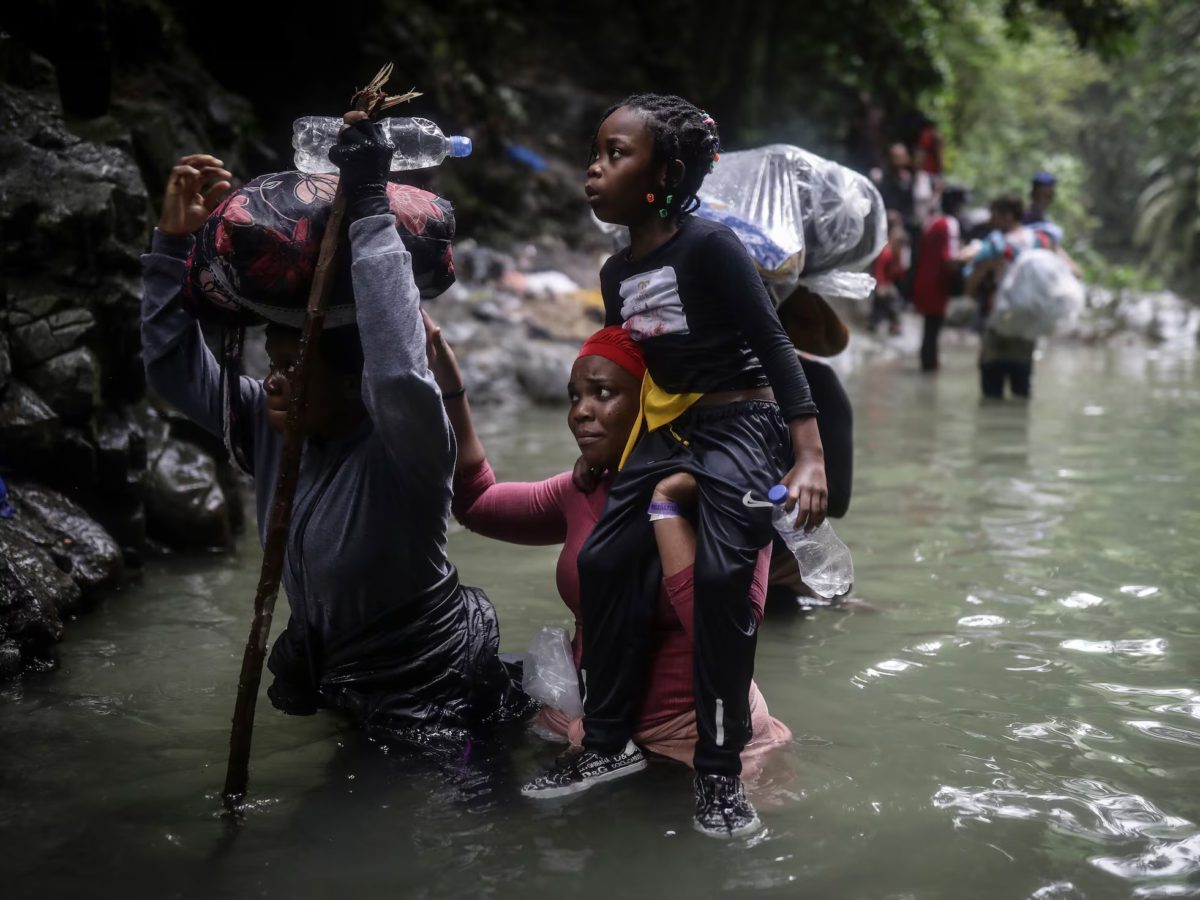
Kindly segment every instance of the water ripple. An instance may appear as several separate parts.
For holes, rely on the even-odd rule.
[[[1075,591],[1066,597],[1058,599],[1058,603],[1069,608],[1081,609],[1096,606],[1103,603],[1103,598],[1087,592],[1081,591]]]
[[[1133,596],[1140,599],[1155,595],[1159,592],[1159,588],[1155,586],[1145,585],[1138,585],[1123,585],[1120,589],[1121,593]]]
[[[1080,639],[1070,639],[1060,642],[1059,646],[1065,649],[1097,654],[1114,654],[1131,657],[1164,656],[1167,648],[1167,640],[1159,638],[1133,639],[1111,641],[1095,641]]]
[[[1127,721],[1126,724],[1144,734],[1155,739],[1186,745],[1200,750],[1200,733],[1195,732],[1154,721]]]
[[[1062,779],[1056,789],[1040,791],[1024,789],[1011,777],[999,774],[989,787],[963,787],[943,786],[931,797],[934,807],[954,812],[953,821],[956,827],[965,827],[968,822],[989,824],[995,819],[1043,821],[1055,830],[1099,842],[1149,838],[1172,839],[1193,838],[1196,830],[1187,819],[1166,814],[1148,799],[1136,794],[1122,792],[1096,780],[1078,778]]]
[[[1156,846],[1143,853],[1129,857],[1097,857],[1090,860],[1092,864],[1109,873],[1123,878],[1166,877],[1190,876],[1200,871],[1200,833],[1184,839]],[[1192,894],[1170,893],[1140,893],[1136,896],[1160,897],[1165,896],[1195,896],[1195,887]],[[1164,886],[1162,888],[1172,891],[1181,886]]]
[[[1007,620],[1000,616],[994,615],[983,614],[963,617],[958,620],[958,624],[963,627],[970,628],[989,628],[996,627],[1007,624]]]
[[[1015,740],[1035,740],[1045,743],[1067,746],[1072,746],[1087,749],[1083,742],[1086,739],[1105,741],[1117,740],[1114,735],[1081,721],[1066,719],[1061,720],[1053,718],[1045,722],[1029,723],[1016,722],[1009,725],[1007,730]]]

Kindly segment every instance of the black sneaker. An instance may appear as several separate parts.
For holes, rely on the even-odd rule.
[[[641,771],[647,764],[641,750],[630,740],[622,751],[616,754],[605,754],[585,749],[581,751],[564,754],[558,758],[550,769],[522,787],[521,792],[523,796],[539,799],[559,797],[584,791],[600,783],[612,780]]]
[[[744,787],[739,777],[711,774],[697,774],[695,781],[696,813],[694,820],[695,830],[712,837],[729,838],[750,834],[760,829],[762,824],[746,795]]]

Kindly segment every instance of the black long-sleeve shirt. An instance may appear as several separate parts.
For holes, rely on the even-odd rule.
[[[753,262],[734,232],[724,225],[692,216],[684,219],[674,237],[645,256],[631,262],[628,247],[611,256],[601,269],[600,278],[607,324],[623,324],[643,349],[648,367],[656,384],[671,393],[708,393],[771,386],[785,419],[817,414],[806,378]]]

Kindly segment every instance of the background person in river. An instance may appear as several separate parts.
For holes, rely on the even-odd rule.
[[[920,370],[927,372],[937,371],[939,367],[938,342],[948,303],[961,274],[961,264],[959,260],[961,227],[957,217],[965,200],[965,192],[960,187],[947,187],[942,194],[942,211],[928,222],[923,230],[913,281],[915,310],[923,316],[924,328],[920,356]]]
[[[605,510],[578,557],[584,632],[585,733],[582,752],[567,755],[522,790],[526,796],[552,798],[642,769],[646,761],[631,739],[636,705],[643,691],[650,633],[663,573],[646,510],[657,482],[678,471],[692,472],[699,486],[694,612],[696,720],[696,828],[715,837],[746,833],[761,826],[740,782],[741,751],[751,737],[749,698],[757,625],[749,595],[760,553],[773,535],[768,511],[743,504],[746,493],[761,497],[779,480],[789,486],[789,505],[815,526],[826,516],[827,496],[822,450],[807,382],[751,259],[730,228],[691,216],[699,187],[718,154],[718,135],[714,119],[678,96],[637,95],[610,109],[601,119],[587,170],[586,195],[600,220],[629,227],[631,245],[608,259],[599,274],[608,325],[622,325],[643,349],[648,367],[641,398],[647,434],[636,428]]]
[[[303,715],[323,706],[342,709],[362,726],[424,741],[430,733],[454,738],[527,705],[498,658],[498,628],[491,604],[480,590],[462,587],[444,551],[455,447],[437,387],[429,372],[411,257],[401,237],[385,183],[391,150],[377,125],[361,122],[346,130],[330,157],[338,164],[348,198],[350,279],[355,305],[345,307],[356,323],[324,332],[310,379],[304,446],[283,576],[292,615],[272,649],[268,665],[276,678],[267,693],[278,708]],[[147,379],[154,390],[201,426],[218,435],[224,430],[221,373],[181,295],[195,233],[213,211],[220,246],[252,246],[257,237],[280,254],[320,245],[316,212],[327,212],[336,180],[287,172],[252,182],[214,209],[231,184],[218,159],[197,154],[186,158],[171,172],[151,251],[144,259],[143,338]],[[267,345],[272,369],[264,383],[242,376],[234,387],[241,415],[230,436],[254,473],[260,534],[263,540],[283,442],[280,434],[289,402],[299,331],[271,325]],[[305,270],[295,258],[253,258],[240,261],[268,273],[273,285]],[[292,233],[284,249],[275,239],[287,222],[270,217],[283,209],[303,233]],[[297,279],[296,294],[306,298],[311,275]],[[297,263],[285,273],[272,264]],[[248,268],[239,286],[254,280]]]
[[[969,296],[982,289],[987,293],[986,311],[990,314],[996,290],[1003,278],[1007,266],[1023,252],[1032,248],[1055,249],[1055,242],[1049,231],[1021,224],[1023,208],[1020,198],[1014,195],[1001,195],[991,203],[993,230],[974,253],[965,287]],[[1028,399],[1031,391],[1031,382],[1036,342],[1022,337],[1001,334],[985,324],[979,362],[981,391],[984,398],[1003,399],[1006,381],[1014,396]]]
[[[584,648],[577,555],[603,512],[619,460],[638,417],[640,392],[645,366],[639,347],[620,326],[605,327],[585,342],[573,366],[567,391],[571,403],[566,421],[588,466],[606,473],[589,493],[576,486],[570,470],[536,483],[497,482],[474,426],[455,354],[434,323],[426,316],[430,366],[443,393],[459,449],[454,484],[453,514],[470,530],[491,538],[526,545],[562,544],[556,569],[556,582],[561,598],[575,618],[574,663],[578,670]],[[693,684],[693,544],[691,557],[665,568],[652,625],[651,658],[634,730],[634,741],[643,748],[691,765],[697,738]],[[743,761],[759,763],[766,750],[791,740],[788,728],[769,715],[765,700],[752,681],[749,702],[755,737],[742,752]],[[533,723],[539,734],[579,746],[583,736],[583,720],[544,706]],[[762,618],[770,552],[759,555],[750,596],[757,621]]]

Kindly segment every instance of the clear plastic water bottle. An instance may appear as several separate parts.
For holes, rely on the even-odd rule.
[[[389,135],[396,148],[390,166],[391,172],[437,166],[447,157],[461,158],[471,154],[473,147],[471,139],[464,136],[446,136],[436,124],[424,118],[394,117],[380,120],[380,124]],[[336,142],[344,121],[340,117],[310,116],[294,120],[292,144],[295,150],[294,162],[297,169],[307,174],[335,173],[339,170],[329,159],[329,152]]]
[[[853,563],[849,549],[838,537],[827,520],[808,533],[797,522],[798,504],[790,513],[784,508],[788,493],[785,485],[775,485],[768,493],[768,500],[773,504],[772,523],[798,562],[802,581],[823,599],[829,599],[849,593],[854,581]]]

